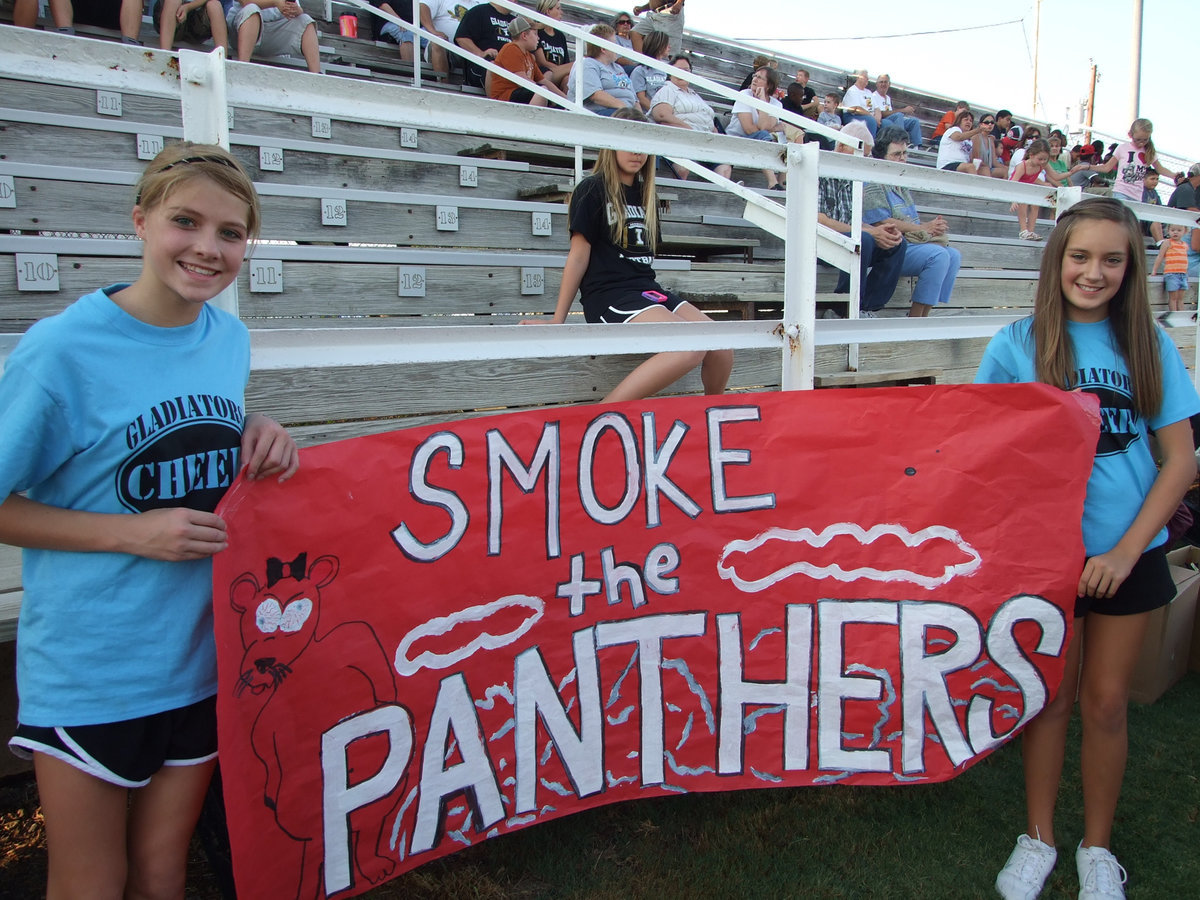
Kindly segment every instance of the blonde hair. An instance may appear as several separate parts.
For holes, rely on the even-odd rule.
[[[617,151],[603,147],[598,152],[593,173],[599,176],[603,184],[606,203],[611,211],[610,220],[610,236],[616,246],[622,246],[625,239],[626,209],[625,185],[621,182],[616,157]],[[648,154],[634,179],[635,190],[640,185],[641,203],[645,212],[646,239],[653,253],[657,249],[658,231],[658,214],[655,178],[656,156]],[[633,108],[624,108],[613,114],[612,119],[643,122],[649,121],[641,111]]]
[[[591,35],[606,41],[613,41],[615,34],[615,30],[611,26],[604,24],[596,24],[588,31]],[[585,56],[591,58],[598,58],[601,52],[607,49],[597,44],[587,43],[585,49]]]
[[[229,152],[218,146],[183,141],[166,147],[148,163],[136,187],[135,204],[147,212],[162,204],[180,186],[195,178],[203,177],[247,204],[247,230],[249,241],[257,238],[261,225],[261,206],[251,178],[242,166]]]
[[[1145,148],[1146,158],[1146,162],[1148,166],[1153,166],[1157,155],[1152,138],[1153,128],[1153,124],[1149,119],[1143,118],[1139,118],[1134,120],[1129,130],[1129,137],[1132,138],[1135,131],[1144,131],[1149,137]]]
[[[1116,223],[1125,229],[1128,244],[1125,270],[1121,285],[1108,304],[1108,318],[1117,348],[1129,371],[1133,406],[1142,417],[1154,416],[1162,404],[1162,377],[1157,334],[1149,304],[1145,256],[1141,231],[1137,218],[1123,203],[1114,199],[1097,197],[1081,201],[1064,212],[1050,235],[1042,258],[1032,323],[1035,363],[1038,381],[1064,389],[1074,389],[1077,385],[1074,350],[1067,328],[1067,301],[1062,292],[1063,259],[1074,231],[1082,224],[1106,221]]]

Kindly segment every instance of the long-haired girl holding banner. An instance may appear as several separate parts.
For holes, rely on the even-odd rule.
[[[1165,527],[1197,472],[1189,417],[1200,411],[1200,399],[1173,343],[1152,321],[1142,238],[1136,217],[1120,201],[1096,198],[1083,201],[1064,213],[1050,236],[1043,257],[1033,316],[1005,327],[989,344],[975,381],[984,383],[1041,382],[1101,397],[1101,432],[1084,507],[1082,527],[1086,557],[1079,583],[1074,633],[1065,658],[1064,677],[1056,696],[1028,725],[1022,738],[1028,825],[995,883],[1004,898],[1037,898],[1057,859],[1053,818],[1064,758],[1067,727],[1078,688],[1082,726],[1081,770],[1084,805],[1084,832],[1076,852],[1081,900],[1124,897],[1125,871],[1108,848],[1127,757],[1127,705],[1131,679],[1151,611],[1170,603],[1175,591],[1164,553]],[[1149,431],[1154,430],[1163,460],[1157,468],[1149,444]]]
[[[180,143],[167,148],[146,166],[131,217],[143,245],[143,265],[137,281],[98,289],[28,331],[6,363],[0,396],[0,541],[23,547],[24,593],[18,632],[19,725],[10,747],[32,755],[48,838],[48,897],[183,897],[187,848],[216,757],[216,671],[212,621],[211,557],[226,547],[226,524],[212,512],[243,464],[250,478],[290,477],[298,465],[297,447],[280,425],[263,416],[243,414],[243,394],[249,370],[249,334],[236,318],[206,303],[234,281],[261,217],[252,182],[236,160],[219,147]]]

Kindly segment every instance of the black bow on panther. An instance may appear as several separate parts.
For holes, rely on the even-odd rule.
[[[268,558],[266,570],[267,576],[267,587],[271,587],[283,578],[292,578],[298,581],[303,580],[307,573],[306,552],[302,552],[292,561],[286,562],[274,557]]]

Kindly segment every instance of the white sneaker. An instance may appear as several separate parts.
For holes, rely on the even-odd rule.
[[[875,319],[879,317],[875,311],[869,310],[861,310],[860,308],[859,315],[860,318],[869,319]]]
[[[1084,848],[1080,846],[1075,853],[1080,887],[1078,896],[1080,900],[1124,900],[1125,894],[1123,887],[1127,879],[1127,873],[1109,850],[1101,847],[1092,847]]]
[[[1048,876],[1055,866],[1057,855],[1056,849],[1026,834],[1018,836],[1016,845],[1005,865],[996,878],[995,887],[1004,900],[1035,900],[1041,892]]]

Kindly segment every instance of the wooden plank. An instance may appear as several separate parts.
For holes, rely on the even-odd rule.
[[[939,366],[931,368],[916,368],[889,370],[866,370],[818,373],[813,377],[816,388],[848,388],[890,386],[926,385],[935,384],[942,375],[942,370]]]
[[[263,412],[290,426],[422,414],[599,400],[645,357],[627,356],[480,361],[466,367],[461,363],[355,367],[346,369],[284,370],[252,373],[247,393],[247,409]],[[738,351],[730,384],[737,389],[777,387],[782,363],[777,351]],[[699,376],[694,373],[681,380],[674,390],[684,393],[700,392]]]

